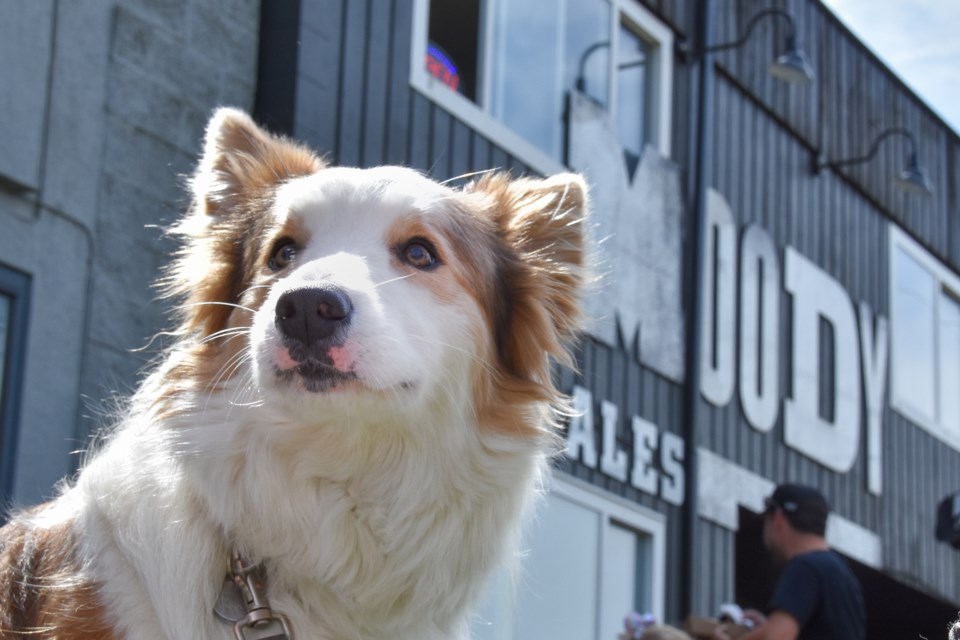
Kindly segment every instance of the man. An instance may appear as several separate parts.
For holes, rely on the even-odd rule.
[[[796,484],[781,484],[765,502],[763,538],[765,545],[776,561],[784,566],[768,605],[766,618],[758,613],[751,616],[757,627],[740,640],[863,640],[865,636],[865,612],[859,583],[843,559],[829,548],[824,536],[829,507],[824,497],[816,489]]]

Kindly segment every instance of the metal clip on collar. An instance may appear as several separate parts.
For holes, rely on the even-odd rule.
[[[229,573],[233,581],[240,590],[247,615],[234,624],[234,633],[236,640],[294,640],[287,618],[282,614],[271,610],[266,594],[266,573],[263,564],[245,564],[238,550],[232,550]]]

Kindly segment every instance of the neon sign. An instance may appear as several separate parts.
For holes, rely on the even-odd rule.
[[[460,78],[457,67],[450,59],[444,50],[435,44],[429,42],[425,59],[426,68],[429,74],[456,92],[459,88]]]

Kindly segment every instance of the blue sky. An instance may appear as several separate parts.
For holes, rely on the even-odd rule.
[[[822,0],[859,38],[942,117],[956,132],[960,132],[960,6],[959,0]]]

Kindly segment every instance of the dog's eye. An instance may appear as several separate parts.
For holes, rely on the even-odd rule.
[[[274,271],[281,270],[290,264],[296,257],[297,248],[292,239],[285,238],[278,241],[274,247],[272,256],[268,263],[269,268]]]
[[[428,270],[436,267],[439,263],[436,253],[432,245],[427,241],[423,239],[414,239],[405,245],[401,253],[403,261],[416,268],[424,270]]]

